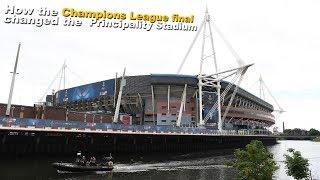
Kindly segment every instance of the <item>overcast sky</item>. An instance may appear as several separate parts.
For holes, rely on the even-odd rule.
[[[171,0],[138,0],[134,2],[130,0],[94,0],[90,1],[84,0],[43,1],[37,0],[0,0],[0,77],[1,83],[0,94],[0,103],[7,103],[11,76],[10,72],[13,68],[18,42],[22,42],[21,51],[13,103],[31,105],[39,100],[65,60],[69,68],[84,80],[71,73],[67,74],[67,87],[113,78],[116,72],[121,72],[126,66],[128,75],[135,75],[155,73],[176,73],[179,66],[196,32],[170,31],[118,30],[82,27],[78,28],[62,27],[44,27],[40,28],[28,25],[4,24],[4,12],[8,5],[14,5],[25,8],[35,8],[46,7],[59,10],[66,7],[86,9],[116,11],[128,13],[131,11],[143,13],[170,15],[176,13],[187,15],[195,14],[195,24],[199,25],[203,17],[206,1],[188,0],[175,1]],[[320,110],[320,74],[319,70],[320,30],[320,1],[316,0],[225,0],[221,1],[209,0],[208,6],[214,22],[224,34],[242,59],[247,63],[254,63],[247,73],[241,86],[254,94],[258,94],[258,79],[260,74],[282,107],[286,112],[280,115],[276,124],[281,127],[283,120],[287,128],[320,128],[320,120],[318,114]],[[237,66],[236,61],[214,31],[214,38],[219,68],[223,70]],[[198,40],[181,73],[196,75],[199,71],[199,64],[201,44]],[[213,71],[211,60],[206,67],[205,71],[209,73]],[[274,105],[271,98],[267,95],[266,100]],[[58,89],[56,82],[51,89]]]

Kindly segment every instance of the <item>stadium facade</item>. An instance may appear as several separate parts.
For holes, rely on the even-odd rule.
[[[176,126],[179,115],[181,110],[181,126],[190,127],[199,126],[198,80],[196,76],[163,74],[153,74],[149,75],[129,76],[125,77],[126,84],[123,89],[120,110],[120,122],[127,124],[169,126]],[[68,110],[66,117],[68,120],[86,119],[89,115],[97,117],[93,121],[99,122],[102,118],[98,115],[106,115],[113,116],[120,87],[120,83],[121,77],[79,86],[67,89],[61,90],[52,95],[47,96],[47,105],[64,108]],[[273,106],[263,100],[239,87],[222,125],[224,130],[259,129],[265,129],[276,122],[272,114],[273,110]],[[202,116],[206,117],[209,111],[217,100],[217,96],[214,88],[204,87],[203,92],[203,101]],[[217,129],[217,109],[209,117],[204,125],[208,128]],[[236,86],[232,84],[232,88],[222,101],[221,108],[221,115],[227,108],[230,97]],[[82,112],[87,115],[79,117],[73,116],[67,116],[73,112]],[[223,91],[230,82],[225,81],[221,81],[221,90]],[[185,103],[182,105],[183,93],[186,85],[186,96]],[[111,118],[105,122],[113,122]]]

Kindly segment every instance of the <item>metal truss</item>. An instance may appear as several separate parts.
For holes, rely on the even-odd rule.
[[[195,36],[178,69],[177,73],[179,74],[186,60],[201,32],[203,32],[202,39],[202,44],[200,64],[200,68],[198,76],[198,89],[199,99],[198,97],[199,105],[198,107],[199,111],[199,126],[204,126],[206,122],[213,113],[215,109],[217,109],[218,115],[218,130],[221,131],[223,130],[223,122],[229,109],[229,107],[232,103],[234,97],[242,80],[243,76],[246,71],[252,64],[248,65],[244,65],[244,62],[239,56],[226,39],[219,29],[215,25],[212,29],[210,16],[208,12],[208,8],[206,7],[205,15],[203,21],[202,21],[198,31]],[[223,40],[227,47],[235,58],[237,62],[239,67],[232,69],[220,72],[218,72],[218,68],[215,50],[213,40],[213,35],[212,30],[213,28]],[[231,88],[233,84],[230,83],[222,94],[220,93],[221,87],[220,83],[223,79],[236,75],[235,81],[238,77],[239,80],[230,99],[228,107],[222,118],[221,115],[221,104],[224,100],[224,97]],[[210,87],[216,89],[217,98],[216,102],[204,119],[202,114],[203,106],[203,87]],[[203,62],[209,58],[213,58],[214,66],[216,74],[205,75],[203,72]],[[211,46],[211,53],[205,56],[204,51],[207,38],[210,39],[209,43]]]

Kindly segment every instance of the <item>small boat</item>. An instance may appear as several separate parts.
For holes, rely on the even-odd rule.
[[[85,157],[81,155],[81,151],[79,151],[78,153],[77,151],[77,156],[74,163],[68,163],[58,162],[52,163],[52,166],[59,171],[66,172],[79,172],[77,173],[85,172],[89,172],[108,171],[112,171],[114,167],[113,166],[113,158],[111,154],[111,152],[109,156],[110,157],[104,156],[102,160],[103,163],[96,163],[96,159],[93,155],[90,159],[90,161],[87,161]]]
[[[53,163],[52,166],[59,171],[68,172],[89,172],[106,171],[112,171],[114,167],[113,166],[112,164],[104,165],[79,165],[75,163]]]

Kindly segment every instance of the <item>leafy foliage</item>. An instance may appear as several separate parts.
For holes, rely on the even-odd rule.
[[[297,128],[293,128],[295,129],[285,129],[282,135],[289,136],[320,136],[320,131],[316,129],[312,128],[308,131],[303,129]]]
[[[296,179],[301,179],[308,178],[309,176],[309,163],[307,159],[303,158],[300,152],[295,150],[291,148],[289,149],[288,150],[289,154],[284,155],[285,157],[285,162],[287,170],[286,173],[290,176],[294,177]]]
[[[306,130],[298,128],[293,128],[295,129],[285,129],[283,133],[284,135],[291,136],[304,136],[308,135],[309,132]]]
[[[309,136],[320,136],[320,131],[317,130],[313,128],[312,127],[309,131]]]
[[[279,168],[276,166],[276,162],[273,159],[273,155],[267,151],[262,142],[257,140],[253,140],[250,144],[246,145],[245,149],[244,150],[238,149],[236,149],[235,154],[236,160],[233,164],[233,167],[237,170],[238,174],[238,179],[255,180],[267,180],[272,179],[273,173]]]

